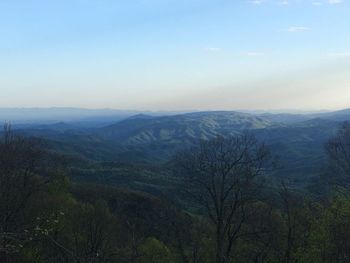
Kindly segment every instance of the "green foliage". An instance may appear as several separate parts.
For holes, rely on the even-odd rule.
[[[140,255],[136,261],[138,263],[174,263],[173,258],[169,249],[160,241],[155,238],[147,238],[139,247],[139,253]]]
[[[51,154],[41,150],[36,141],[13,137],[9,134],[0,144],[0,262],[11,263],[142,263],[152,262],[187,263],[214,263],[216,254],[215,225],[202,212],[202,207],[194,205],[189,195],[184,195],[183,189],[191,191],[191,185],[186,185],[179,176],[173,175],[169,170],[146,164],[129,164],[113,162],[79,162],[69,159],[67,166],[58,164],[58,160],[48,161]],[[346,180],[341,187],[326,186],[334,191],[332,195],[319,195],[323,198],[315,200],[305,192],[296,190],[290,186],[263,188],[263,192],[258,191],[244,205],[241,216],[242,224],[239,229],[239,234],[232,245],[232,253],[220,263],[350,263],[350,195],[338,193],[349,188]],[[325,133],[314,130],[314,123],[306,123],[307,127],[297,127],[289,139],[296,140],[294,132],[307,132],[302,137],[307,140],[314,135],[322,140]],[[205,115],[200,117],[210,129],[227,120]],[[308,144],[299,148],[288,142],[289,146],[283,151],[293,151],[297,155],[303,154],[312,155],[312,151],[305,153]],[[177,136],[165,130],[158,130],[159,135],[163,140],[167,140],[172,136]],[[84,149],[79,149],[95,158],[91,145]],[[96,137],[93,141],[98,152],[101,145]],[[275,129],[275,136],[286,131],[280,127]],[[228,227],[234,230],[238,221],[234,220]],[[150,138],[143,134],[138,140]],[[106,151],[97,158],[104,159]],[[312,157],[313,162],[317,164],[319,159]],[[119,187],[106,186],[106,182]],[[189,134],[196,131],[186,130]],[[275,145],[277,150],[282,146]],[[155,150],[160,150],[154,144]]]

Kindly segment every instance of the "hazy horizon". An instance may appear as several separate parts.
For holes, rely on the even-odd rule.
[[[305,108],[297,109],[288,108],[284,109],[241,109],[237,108],[223,109],[218,108],[208,109],[182,109],[166,110],[156,109],[152,110],[144,109],[138,109],[98,108],[70,107],[58,107],[54,106],[52,107],[0,107],[0,116],[12,116],[24,114],[28,114],[33,116],[37,113],[46,115],[55,114],[72,114],[76,116],[113,116],[113,114],[125,114],[129,115],[144,114],[154,114],[160,116],[170,114],[178,114],[198,112],[238,112],[256,114],[270,113],[273,114],[306,114],[336,112],[346,110],[350,110],[350,108],[328,109],[309,109]]]
[[[205,109],[198,108],[186,109],[175,109],[171,110],[153,109],[144,109],[122,108],[110,108],[112,107],[97,108],[66,106],[49,106],[37,107],[33,106],[25,107],[19,107],[13,106],[15,107],[0,107],[0,111],[3,110],[10,110],[8,111],[15,110],[73,110],[96,111],[109,111],[132,112],[190,112],[213,111],[235,111],[258,112],[278,112],[282,113],[295,112],[329,112],[334,111],[345,110],[350,109],[350,107],[340,108],[280,108],[273,109],[253,108],[249,109],[239,108],[231,108],[223,109],[219,108]]]

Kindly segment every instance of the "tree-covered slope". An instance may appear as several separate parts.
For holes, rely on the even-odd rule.
[[[211,138],[218,135],[230,135],[235,134],[240,131],[254,129],[260,129],[272,126],[274,123],[266,118],[243,113],[233,112],[198,112],[173,116],[169,116],[152,118],[130,118],[112,125],[106,127],[100,130],[99,134],[103,137],[110,140],[119,141],[125,144],[140,144],[156,142],[164,142],[175,143],[173,142],[185,143],[192,140],[205,139]]]
[[[95,167],[99,162],[109,162],[130,163],[134,165],[142,164],[164,165],[179,151],[196,145],[202,139],[206,140],[218,136],[236,135],[248,131],[254,135],[268,146],[272,154],[278,161],[278,169],[273,173],[276,178],[283,176],[292,177],[297,182],[303,183],[311,177],[319,174],[322,170],[325,159],[324,146],[328,139],[334,135],[342,122],[333,116],[345,116],[347,111],[317,115],[301,115],[281,114],[273,115],[269,114],[257,115],[245,113],[219,111],[221,112],[199,112],[159,117],[144,115],[136,115],[106,127],[90,129],[84,128],[71,128],[63,123],[17,130],[18,133],[45,139],[48,148],[55,152],[65,155],[73,166],[88,162]],[[95,178],[101,173],[89,171],[85,174],[92,174],[90,178]],[[129,167],[125,173],[134,174],[134,168]],[[111,174],[116,174],[114,170]]]

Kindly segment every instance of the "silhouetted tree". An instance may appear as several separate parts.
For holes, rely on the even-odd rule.
[[[7,124],[4,127],[3,137],[0,143],[0,262],[7,262],[7,255],[16,252],[18,243],[25,238],[24,227],[26,224],[24,217],[25,210],[31,198],[38,190],[38,181],[35,172],[36,166],[42,155],[39,142],[36,140],[15,136],[11,130],[11,126]]]
[[[235,242],[240,236],[243,225],[247,218],[247,207],[254,197],[256,192],[255,178],[262,172],[264,163],[268,156],[268,152],[263,144],[260,144],[253,136],[245,134],[241,136],[224,138],[220,137],[207,141],[201,141],[199,148],[190,150],[178,156],[178,162],[184,170],[192,191],[198,202],[204,206],[210,219],[215,226],[216,260],[217,263],[224,263],[229,262],[232,255]]]

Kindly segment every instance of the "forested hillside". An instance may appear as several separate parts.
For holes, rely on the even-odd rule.
[[[0,145],[0,262],[99,262],[178,263],[215,262],[219,263],[242,262],[311,262],[348,262],[350,247],[350,199],[348,191],[350,180],[349,144],[350,136],[350,124],[343,124],[334,135],[328,138],[323,150],[319,148],[325,158],[320,167],[326,166],[330,172],[318,174],[317,181],[305,188],[297,188],[293,181],[283,176],[270,181],[269,176],[278,166],[269,146],[263,143],[264,133],[258,138],[254,134],[242,133],[211,137],[178,151],[165,167],[146,163],[135,164],[112,161],[100,162],[93,158],[85,160],[64,156],[61,151],[53,151],[44,139],[20,136],[6,125]],[[313,121],[294,128],[305,132],[305,138],[309,140],[318,133],[304,131],[315,125]],[[280,136],[286,127],[273,128]],[[308,172],[305,168],[299,172],[307,176]],[[290,143],[298,139],[290,136]]]
[[[64,155],[72,161],[72,167],[77,168],[82,171],[89,165],[94,167],[96,174],[92,175],[91,169],[86,173],[86,177],[95,177],[96,180],[100,180],[99,171],[105,171],[110,168],[102,163],[123,163],[124,173],[127,168],[134,175],[134,168],[156,167],[166,173],[173,158],[178,152],[196,145],[202,140],[206,140],[221,136],[234,136],[248,132],[256,136],[258,140],[265,143],[270,149],[278,167],[271,174],[270,179],[279,181],[281,177],[288,178],[299,187],[303,188],[318,176],[320,172],[324,171],[326,156],[324,152],[324,145],[330,137],[334,136],[344,120],[350,120],[350,115],[345,111],[320,114],[255,114],[235,112],[202,112],[190,113],[167,116],[136,115],[103,127],[96,126],[83,128],[73,123],[65,123],[61,122],[47,125],[34,125],[24,128],[15,128],[15,133],[25,136],[44,138],[46,142],[46,147],[51,151]]]

